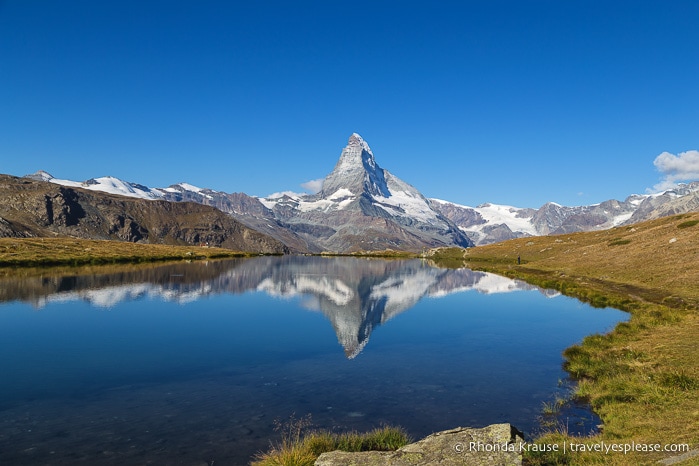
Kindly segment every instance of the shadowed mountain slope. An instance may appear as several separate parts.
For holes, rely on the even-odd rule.
[[[212,207],[190,202],[177,203],[160,200],[148,200],[108,194],[46,182],[0,175],[0,236],[9,237],[62,236],[97,239],[106,239],[157,244],[181,244],[218,246],[236,250],[269,253],[288,253],[288,248],[280,242],[268,236],[248,228],[228,215]]]

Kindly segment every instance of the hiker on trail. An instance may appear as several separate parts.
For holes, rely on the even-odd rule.
[[[517,260],[517,264],[520,265],[521,263],[521,259],[520,255],[518,255]]]

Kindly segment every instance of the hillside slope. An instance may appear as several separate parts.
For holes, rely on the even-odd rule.
[[[249,228],[215,208],[195,203],[137,199],[5,175],[0,175],[0,237],[39,237],[68,236],[93,239],[105,239],[156,244],[209,245],[242,251],[268,253],[286,253],[289,249],[279,241]]]
[[[524,271],[531,270],[554,272],[561,278],[592,279],[612,285],[636,286],[645,300],[660,303],[673,297],[684,300],[689,307],[699,307],[699,217],[699,213],[690,213],[599,231],[539,237],[520,238],[468,250],[465,257],[469,262],[482,260],[504,264],[509,263],[508,268]],[[522,265],[514,268],[519,255]]]

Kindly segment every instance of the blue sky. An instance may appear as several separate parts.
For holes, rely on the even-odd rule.
[[[470,205],[490,202],[535,208],[548,201],[569,205],[587,204],[643,192],[659,184],[699,177],[699,66],[699,2],[693,1],[365,1],[104,1],[0,0],[0,172],[21,176],[42,168],[59,178],[78,180],[109,175],[159,188],[181,181],[218,190],[263,195],[282,190],[302,191],[300,184],[329,174],[352,132],[359,132],[370,145],[380,165],[430,196]]]

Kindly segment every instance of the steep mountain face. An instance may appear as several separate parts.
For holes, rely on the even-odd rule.
[[[274,212],[268,208],[256,198],[243,193],[227,193],[204,188],[199,188],[186,183],[181,183],[165,188],[155,188],[161,195],[163,199],[175,202],[195,202],[210,206],[230,215],[237,220],[252,229],[272,237],[286,245],[291,252],[316,252],[308,245],[306,240],[300,237],[285,224],[282,216],[276,216]]]
[[[411,186],[380,167],[367,143],[356,133],[351,136],[334,169],[324,180],[321,191],[315,195],[286,195],[276,198],[261,199],[262,203],[274,213],[276,219],[283,222],[291,230],[306,241],[311,250],[326,250],[338,252],[350,252],[362,250],[400,249],[417,251],[427,247],[456,246],[468,247],[474,245],[453,223],[433,208],[431,202]]]
[[[350,137],[347,145],[343,150],[334,170],[325,178],[320,194],[321,198],[332,198],[338,191],[342,192],[346,189],[350,193],[365,193],[371,196],[386,197],[390,196],[384,171],[376,164],[373,153],[368,145],[358,134],[354,133]]]
[[[176,203],[160,200],[147,200],[108,194],[46,182],[0,175],[0,197],[3,201],[0,206],[0,236],[23,237],[65,235],[83,238],[120,240],[134,242],[199,245],[204,244],[251,252],[280,253],[288,252],[288,248],[279,241],[251,229],[215,208],[191,202]]]
[[[548,202],[538,209],[520,209],[514,207],[490,204],[484,204],[475,208],[433,199],[434,207],[455,223],[478,245],[487,244],[524,236],[536,236],[608,229],[616,226],[632,224],[661,217],[699,210],[699,182],[693,182],[659,194],[629,196],[625,201],[610,200],[594,205],[569,207]]]

